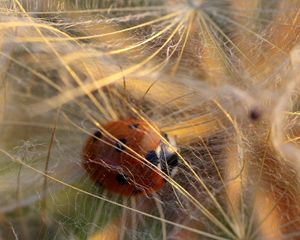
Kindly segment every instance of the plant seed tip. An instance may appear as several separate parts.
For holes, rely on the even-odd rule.
[[[250,110],[249,114],[249,118],[254,121],[256,121],[260,119],[262,114],[260,110],[256,108],[254,108]]]

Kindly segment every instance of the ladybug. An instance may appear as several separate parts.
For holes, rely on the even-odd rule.
[[[178,155],[172,149],[171,145],[175,146],[175,141],[166,134],[161,133],[170,144],[167,144],[162,141],[160,135],[154,130],[144,121],[136,119],[126,119],[108,123],[104,128],[104,134],[99,130],[95,132],[93,136],[89,137],[83,151],[83,165],[89,176],[94,182],[99,184],[111,192],[124,196],[143,195],[148,195],[158,191],[164,187],[166,183],[161,171],[170,176],[175,174],[178,163]]]

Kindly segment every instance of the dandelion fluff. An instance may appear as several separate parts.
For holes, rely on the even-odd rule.
[[[258,0],[254,1],[187,1],[95,1],[56,0],[50,1],[13,0],[1,3],[0,44],[1,79],[0,84],[0,174],[0,227],[0,238],[7,239],[57,238],[64,239],[299,239],[299,216],[299,71],[298,67],[299,23],[299,1]],[[176,147],[166,143],[179,157],[178,173],[174,176],[162,175],[166,181],[164,188],[154,194],[136,197],[125,197],[114,194],[92,181],[82,165],[84,144],[98,130],[104,130],[107,123],[128,118],[143,120],[152,130],[157,128],[176,141]],[[107,134],[108,139],[113,140],[113,136]],[[166,141],[163,135],[160,141]]]

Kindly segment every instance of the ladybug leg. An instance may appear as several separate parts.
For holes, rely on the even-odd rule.
[[[97,183],[95,183],[97,187],[102,188],[103,186],[102,182],[98,181],[95,182]]]
[[[141,195],[143,194],[143,191],[140,189],[135,189],[134,191],[133,189],[132,196]]]

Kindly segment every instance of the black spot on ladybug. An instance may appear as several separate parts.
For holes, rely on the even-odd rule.
[[[139,124],[131,124],[127,126],[131,129],[137,129],[139,126]]]
[[[99,130],[97,131],[93,134],[93,137],[94,135],[93,140],[96,141],[101,138],[102,138],[102,134]]]
[[[158,165],[159,161],[159,159],[155,151],[149,151],[145,157],[149,162],[156,166]]]
[[[119,140],[116,144],[116,148],[114,149],[118,152],[123,152],[125,149],[124,145],[123,145],[120,143],[126,144],[127,140],[126,142],[126,139],[119,139]]]
[[[117,174],[116,177],[116,181],[121,185],[129,184],[128,183],[128,181],[126,176],[122,174]]]

